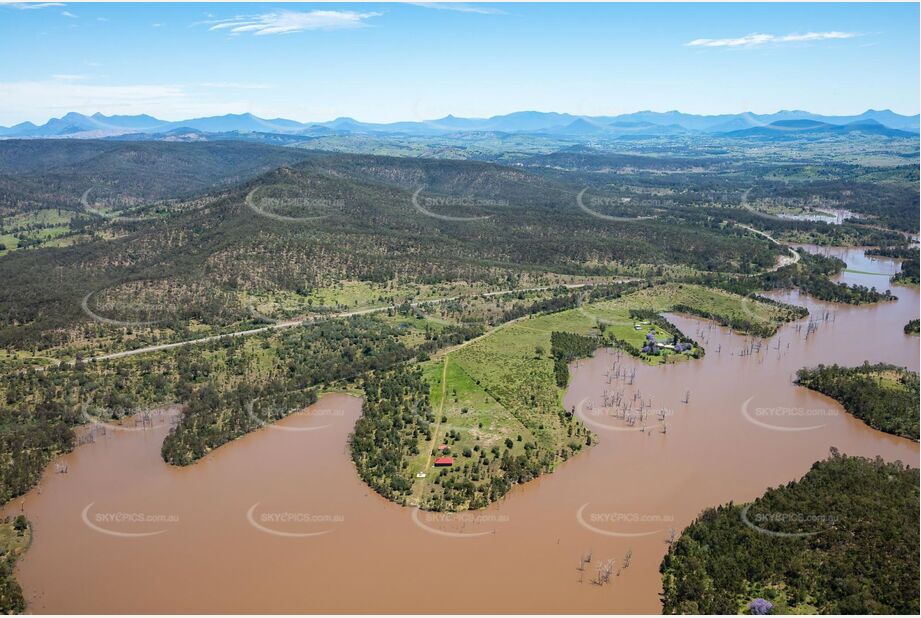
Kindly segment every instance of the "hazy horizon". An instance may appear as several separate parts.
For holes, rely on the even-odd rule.
[[[566,111],[550,110],[523,109],[481,117],[471,117],[449,114],[437,118],[415,119],[399,119],[392,121],[380,123],[350,116],[323,119],[280,117],[271,118],[245,111],[216,114],[217,117],[236,115],[241,116],[249,113],[264,120],[274,120],[278,119],[295,121],[303,124],[316,123],[320,124],[342,119],[350,119],[361,123],[374,124],[385,124],[407,122],[432,122],[444,119],[448,117],[461,118],[469,120],[487,120],[494,117],[531,113],[567,115],[577,117],[586,117],[627,116],[635,114],[652,113],[662,114],[677,113],[706,117],[731,116],[750,114],[761,116],[768,116],[783,113],[804,113],[830,117],[840,117],[857,116],[870,112],[891,112],[907,117],[916,116],[920,114],[900,114],[889,108],[874,109],[870,108],[850,113],[834,114],[825,114],[806,109],[780,109],[773,111],[758,113],[745,110],[736,112],[708,113],[690,114],[679,109],[657,110],[644,109],[611,114],[581,115]],[[151,112],[138,112],[137,116],[146,115],[168,122],[191,120],[208,116],[167,118]],[[31,122],[39,126],[51,120],[59,119],[71,112],[65,112],[60,115],[47,118],[41,121],[27,120],[21,122]],[[99,113],[106,117],[117,116],[121,114],[106,114],[102,112],[93,112],[89,113],[77,112],[89,117]]]
[[[0,67],[0,126],[29,121],[39,124],[69,112],[129,115],[145,113],[168,121],[236,113],[320,123],[344,116],[375,123],[430,120],[448,116],[484,118],[521,111],[548,110],[580,116],[612,116],[647,110],[713,115],[801,110],[824,115],[857,115],[868,109],[888,109],[904,115],[919,114],[918,4],[585,5],[469,3],[246,4],[240,3],[181,4],[27,3],[0,3],[0,49],[19,60]]]

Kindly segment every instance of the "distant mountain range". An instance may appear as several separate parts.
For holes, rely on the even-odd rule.
[[[867,134],[881,135],[891,137],[918,137],[917,128],[913,132],[892,128],[874,119],[865,119],[843,124],[836,124],[807,119],[777,121],[766,126],[754,127],[728,132],[726,136],[739,137],[767,137],[781,140],[785,137],[794,138],[805,136],[842,135],[857,132]]]
[[[526,111],[484,118],[459,118],[451,115],[435,120],[381,124],[361,122],[345,117],[326,122],[306,123],[281,118],[263,119],[248,113],[198,118],[179,121],[164,121],[146,114],[129,116],[94,114],[89,116],[74,112],[50,120],[41,126],[27,121],[11,127],[0,127],[0,138],[108,138],[135,135],[148,139],[193,139],[198,133],[203,140],[214,134],[253,133],[313,136],[344,134],[394,134],[428,136],[474,133],[528,134],[558,136],[609,137],[696,134],[717,134],[731,137],[776,138],[846,134],[855,132],[893,137],[917,137],[921,123],[920,115],[906,116],[887,110],[869,110],[857,116],[825,116],[802,111],[782,111],[772,114],[747,113],[716,115],[697,115],[678,112],[639,112],[614,116],[579,116],[562,113]]]

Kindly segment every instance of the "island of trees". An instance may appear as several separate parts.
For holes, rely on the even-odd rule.
[[[769,491],[749,505],[729,504],[705,510],[670,546],[660,568],[663,580],[663,612],[667,614],[918,614],[919,479],[919,470],[901,464],[842,455],[833,449],[830,458],[816,463],[802,479]]]
[[[865,364],[857,367],[828,366],[820,365],[815,368],[803,368],[797,372],[796,383],[834,398],[842,404],[846,410],[872,427],[885,432],[915,440],[919,440],[919,378],[918,374],[890,364]]]

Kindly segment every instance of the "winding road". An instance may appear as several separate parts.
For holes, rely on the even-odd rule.
[[[765,232],[756,229],[739,223],[735,223],[737,226],[764,237],[774,244],[787,248],[792,253],[792,260],[781,258],[775,266],[767,272],[772,272],[788,265],[798,263],[801,258],[799,253],[794,249],[780,242]],[[748,204],[748,196],[754,187],[745,191],[742,196],[740,204],[742,207],[757,215],[771,219],[784,220],[778,217],[757,211]]]
[[[766,272],[772,272],[778,270],[783,267],[792,264],[798,263],[801,258],[800,254],[793,248],[780,242],[765,232],[756,229],[749,226],[736,223],[737,226],[764,237],[776,245],[784,247],[790,251],[792,257],[788,258],[781,258],[776,265]]]

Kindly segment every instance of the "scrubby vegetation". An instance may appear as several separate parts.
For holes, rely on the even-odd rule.
[[[899,259],[917,259],[919,252],[918,247],[905,244],[906,245],[897,245],[891,246],[887,245],[878,247],[871,247],[865,251],[866,255],[871,256],[877,256],[894,258]]]
[[[38,479],[44,466],[56,455],[74,447],[73,427],[92,419],[112,423],[145,409],[170,403],[191,404],[163,444],[164,459],[178,465],[189,464],[220,445],[313,402],[317,387],[356,379],[364,373],[383,369],[416,357],[424,357],[442,347],[459,343],[482,332],[481,327],[439,324],[395,315],[391,318],[363,317],[335,320],[243,338],[232,338],[138,357],[4,373],[0,377],[0,497],[5,501],[27,491]]]
[[[876,429],[915,440],[919,440],[919,378],[918,374],[893,365],[865,363],[858,367],[843,367],[836,365],[820,365],[814,369],[805,368],[798,371],[796,383],[834,398],[842,404],[846,410]]]
[[[164,440],[161,451],[164,460],[174,465],[190,465],[214,449],[261,427],[279,420],[294,411],[303,409],[317,401],[316,391],[311,389],[291,392],[272,392],[272,387],[260,390],[246,384],[222,395],[211,385],[193,393],[177,426],[173,428]],[[275,385],[276,389],[284,387]]]
[[[802,258],[798,266],[798,271],[792,274],[788,284],[774,287],[796,287],[819,300],[857,305],[861,304],[895,300],[897,298],[888,290],[882,291],[858,285],[850,285],[832,282],[828,277],[843,270],[845,264],[836,258],[825,257],[812,254],[801,254]]]
[[[590,356],[599,346],[599,338],[564,332],[553,331],[551,335],[551,351],[554,361],[554,371],[557,385],[562,388],[568,384],[569,376],[568,363],[574,360]]]
[[[721,274],[709,274],[687,278],[692,282],[715,287],[743,295],[752,295],[766,290],[787,289],[797,289],[819,300],[857,305],[861,304],[895,300],[897,298],[889,290],[881,291],[863,286],[833,282],[828,278],[844,270],[846,264],[840,259],[799,251],[800,258],[799,262],[785,266],[776,270],[758,275],[745,277],[731,277]],[[803,308],[790,308],[797,317],[804,317]]]
[[[917,254],[912,258],[903,260],[899,271],[892,279],[893,283],[919,285],[919,260]]]
[[[670,547],[661,564],[664,614],[724,614],[755,613],[750,604],[761,598],[772,606],[771,614],[919,614],[919,514],[919,470],[895,463],[845,456],[833,451],[831,458],[816,463],[802,479],[769,491],[749,505],[730,504],[705,510]]]
[[[905,334],[915,335],[919,335],[919,332],[921,332],[921,320],[917,319],[912,320],[904,326],[904,330]]]
[[[0,522],[0,614],[19,614],[25,611],[26,605],[21,588],[14,576],[14,568],[18,559],[31,543],[31,527],[25,516],[19,515],[14,518],[6,518]]]
[[[37,483],[46,465],[56,456],[72,449],[74,444],[73,424],[79,422],[77,413],[58,402],[40,404],[31,412],[24,409],[0,409],[0,505],[24,493]]]
[[[356,423],[354,432],[350,440],[351,453],[360,477],[373,489],[385,497],[398,502],[405,502],[413,486],[413,479],[409,473],[407,459],[419,453],[418,445],[420,438],[431,439],[431,424],[436,422],[428,403],[428,388],[419,369],[411,370],[400,368],[369,377],[363,383],[364,400],[362,415]]]
[[[372,318],[353,318],[343,321],[329,321],[285,335],[279,339],[281,345],[275,351],[276,359],[286,365],[284,374],[277,379],[260,384],[248,381],[222,394],[209,385],[195,393],[179,423],[164,440],[163,457],[170,463],[186,466],[216,447],[311,404],[316,401],[315,387],[355,378],[368,371],[384,369],[409,359],[416,353],[398,340],[399,331]]]

